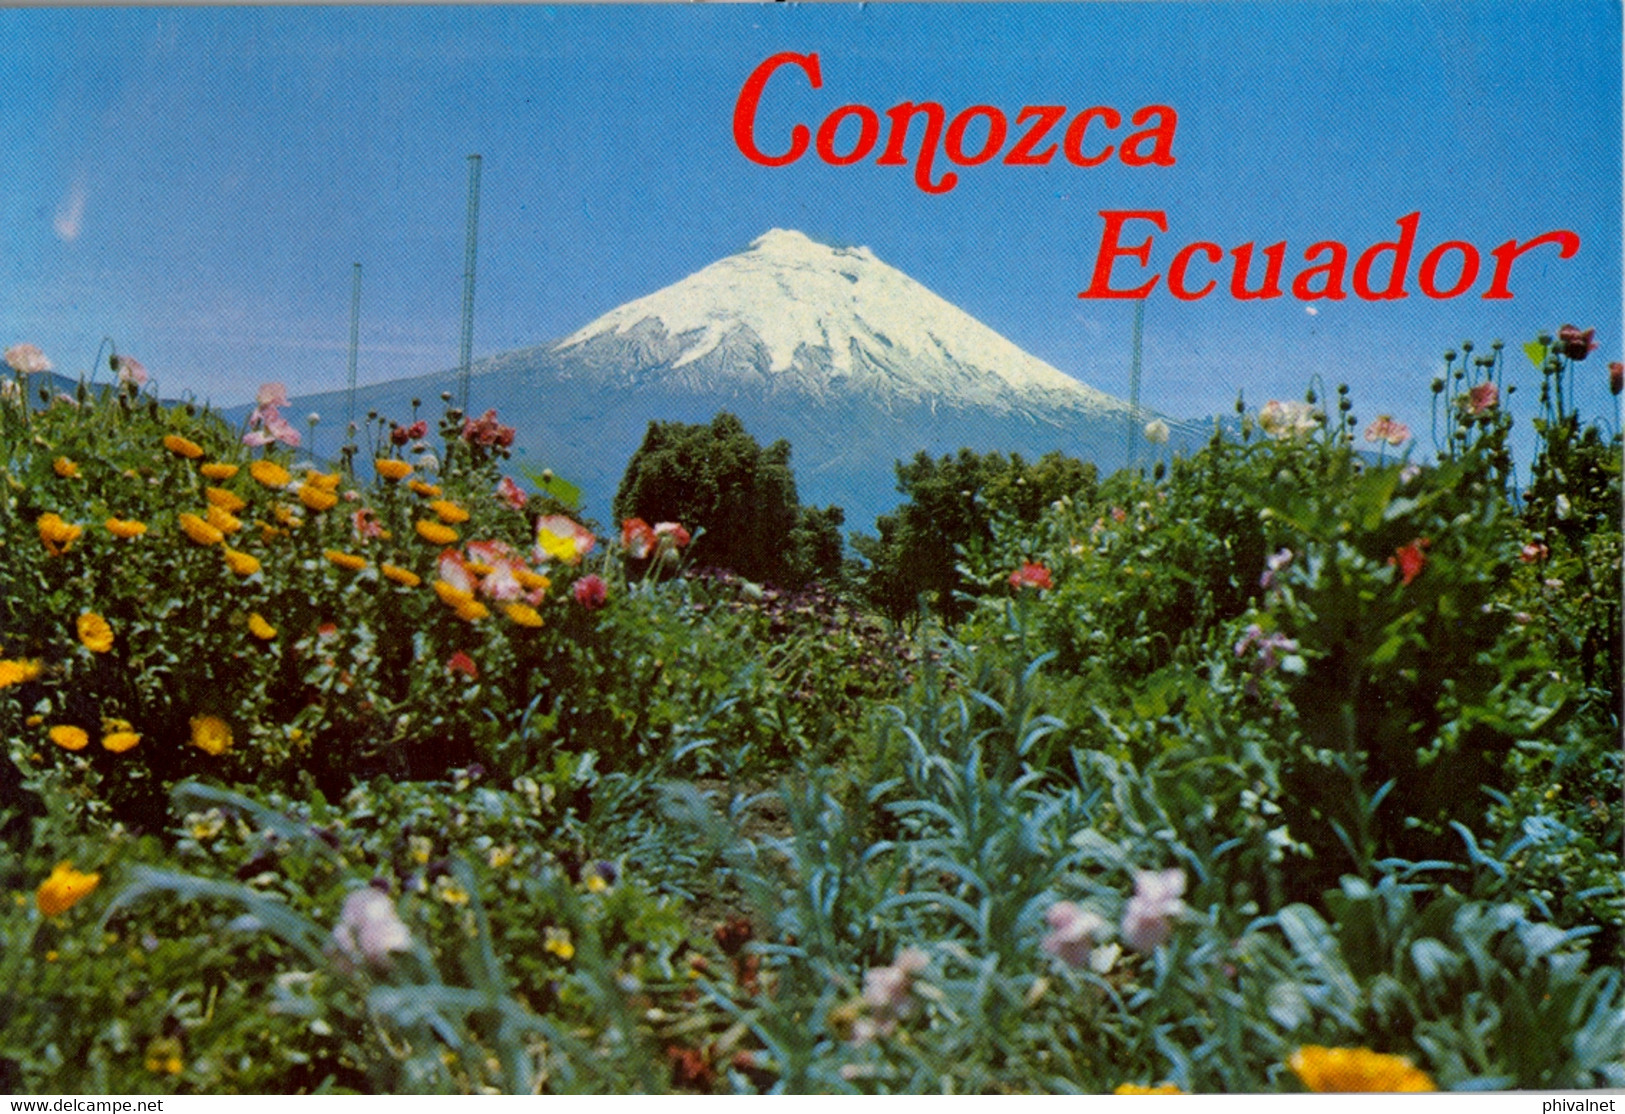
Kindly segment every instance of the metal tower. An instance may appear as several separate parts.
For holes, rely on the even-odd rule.
[[[1136,300],[1133,322],[1132,350],[1127,438],[1127,463],[1130,468],[1136,463],[1137,450],[1141,428],[1140,415],[1140,394],[1142,363],[1142,339],[1145,299]]]
[[[464,282],[460,352],[458,405],[466,415],[468,408],[477,245],[477,234],[481,156],[472,153],[468,158],[469,173]]]
[[[348,437],[355,422],[355,399],[357,383],[357,365],[358,331],[362,265],[358,262],[353,264],[353,274],[348,357],[347,396],[345,435]]]

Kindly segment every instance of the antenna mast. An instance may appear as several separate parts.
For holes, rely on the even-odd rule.
[[[1142,363],[1142,340],[1145,299],[1136,300],[1133,322],[1132,343],[1132,355],[1130,375],[1130,392],[1127,437],[1127,461],[1129,467],[1133,467],[1136,461],[1140,427],[1140,394]]]
[[[357,365],[358,331],[362,265],[358,262],[353,264],[353,272],[348,359],[346,425],[347,436],[353,436],[353,429],[355,421],[355,401],[357,382]]]
[[[477,234],[481,156],[472,153],[468,158],[469,174],[464,283],[459,368],[459,407],[467,414],[472,341],[473,314],[477,245]]]

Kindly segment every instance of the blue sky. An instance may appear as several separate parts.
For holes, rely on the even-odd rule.
[[[1171,229],[1156,240],[1153,270],[1186,242],[1288,244],[1288,277],[1309,243],[1340,239],[1354,251],[1396,235],[1398,218],[1419,210],[1418,256],[1444,239],[1470,242],[1486,259],[1471,295],[1439,302],[1418,294],[1397,302],[1238,301],[1224,294],[1182,303],[1160,291],[1146,304],[1144,402],[1179,415],[1227,410],[1240,388],[1252,402],[1299,395],[1311,377],[1353,383],[1362,416],[1385,410],[1426,427],[1427,385],[1442,351],[1464,339],[1521,341],[1567,321],[1599,329],[1582,401],[1609,410],[1604,364],[1622,356],[1620,4],[1616,3],[691,5],[433,8],[84,8],[0,10],[0,305],[6,342],[35,341],[69,375],[87,368],[103,335],[145,363],[165,388],[233,404],[274,378],[298,393],[343,385],[353,262],[364,264],[359,377],[365,383],[453,367],[458,357],[468,153],[483,155],[475,357],[558,338],[618,304],[672,282],[782,226],[837,244],[861,244],[1051,364],[1111,393],[1127,395],[1131,302],[1083,301],[1106,209],[1164,209]],[[763,146],[781,150],[795,121],[814,127],[836,106],[934,100],[947,107],[1044,105],[1177,108],[1173,167],[967,166],[951,193],[924,195],[906,168],[801,162],[773,169],[746,161],[732,141],[733,102],[755,65],[780,50],[820,54],[825,87],[782,73],[769,85],[759,125]],[[1569,261],[1544,248],[1517,264],[1511,301],[1482,301],[1494,246],[1564,227],[1580,234],[1582,250]]]

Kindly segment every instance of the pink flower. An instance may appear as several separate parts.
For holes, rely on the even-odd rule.
[[[1581,330],[1571,324],[1565,324],[1558,330],[1558,346],[1562,354],[1573,360],[1583,360],[1599,346],[1594,339],[1595,329]]]
[[[1260,587],[1267,590],[1273,587],[1276,581],[1278,573],[1292,562],[1294,555],[1290,548],[1284,548],[1267,558],[1265,571],[1260,578]]]
[[[472,680],[476,680],[478,676],[478,667],[471,657],[464,652],[459,650],[453,653],[447,661],[446,666],[448,672],[462,673]]]
[[[542,554],[541,560],[560,560],[569,565],[578,564],[583,556],[594,548],[597,540],[590,531],[566,516],[560,515],[541,516],[537,524],[537,544]]]
[[[1179,867],[1161,871],[1140,871],[1135,873],[1135,892],[1126,905],[1122,925],[1122,938],[1134,950],[1149,953],[1165,943],[1171,935],[1174,922],[1185,908],[1182,898],[1186,885],[1186,875]]]
[[[506,448],[512,445],[517,431],[512,427],[501,425],[496,418],[496,411],[492,409],[487,411],[478,419],[466,419],[461,434],[464,441],[485,448],[497,447]]]
[[[111,362],[121,385],[132,385],[138,388],[145,385],[148,381],[148,373],[142,364],[131,357],[114,355]]]
[[[438,577],[447,584],[461,592],[472,593],[478,588],[478,579],[473,571],[468,566],[459,552],[454,549],[446,549],[441,553],[437,563]]]
[[[1408,586],[1419,574],[1425,566],[1427,560],[1424,550],[1430,543],[1429,539],[1419,538],[1397,549],[1387,563],[1399,567],[1402,586]]]
[[[1251,624],[1245,630],[1242,638],[1234,646],[1235,656],[1242,657],[1250,650],[1255,650],[1257,667],[1265,672],[1275,669],[1278,664],[1277,652],[1292,654],[1298,651],[1300,644],[1278,632],[1265,633],[1259,624]]]
[[[358,539],[379,538],[385,536],[386,532],[376,513],[371,508],[363,508],[351,514],[352,523],[355,534]]]
[[[653,527],[653,534],[657,538],[662,549],[667,549],[674,547],[678,549],[684,548],[691,542],[691,535],[681,524],[672,522],[660,522]]]
[[[1466,411],[1471,416],[1478,416],[1497,406],[1499,399],[1498,387],[1491,381],[1486,380],[1470,389],[1464,398]]]
[[[489,598],[504,602],[516,600],[524,594],[524,589],[514,574],[513,565],[507,561],[501,561],[494,566],[493,571],[485,576],[480,585],[480,591]]]
[[[256,410],[265,411],[287,406],[289,401],[285,385],[280,382],[269,382],[261,385],[256,396]]]
[[[1532,564],[1546,560],[1549,554],[1548,546],[1540,542],[1532,542],[1522,547],[1520,554],[1520,559],[1523,563]]]
[[[597,574],[589,574],[576,581],[573,590],[574,597],[579,604],[590,611],[604,607],[607,601],[607,585]]]
[[[1367,428],[1364,434],[1366,441],[1374,443],[1380,441],[1392,446],[1398,446],[1410,438],[1411,434],[1408,426],[1393,419],[1390,415],[1380,414]]]
[[[1041,565],[1028,562],[1010,574],[1009,581],[1012,588],[1019,590],[1027,588],[1048,589],[1053,587],[1049,570]]]
[[[511,560],[515,556],[512,547],[499,539],[469,541],[466,549],[469,557],[478,563],[494,566],[502,562]]]
[[[504,476],[497,486],[496,497],[514,510],[523,510],[529,500],[526,492],[510,477]]]
[[[912,987],[914,979],[929,966],[929,957],[923,950],[913,947],[900,949],[892,965],[869,969],[865,972],[863,995],[864,1001],[876,1014],[893,1018],[903,1015],[912,1007]]]
[[[1081,968],[1088,965],[1095,941],[1106,933],[1108,926],[1104,919],[1071,902],[1063,902],[1052,904],[1046,913],[1045,919],[1051,930],[1044,938],[1041,944],[1042,950],[1070,967]]]
[[[12,346],[5,351],[5,361],[15,371],[24,376],[51,371],[53,366],[37,345],[25,343]]]
[[[411,950],[411,939],[409,931],[398,915],[388,895],[369,886],[351,892],[345,899],[338,922],[332,934],[330,946],[342,959],[354,964],[366,963],[380,969],[387,967],[394,953]]]

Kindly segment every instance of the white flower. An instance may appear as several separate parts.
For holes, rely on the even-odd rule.
[[[115,356],[114,361],[117,377],[121,385],[132,385],[138,388],[146,384],[148,380],[148,373],[140,362],[128,356]]]
[[[409,931],[398,915],[390,898],[378,889],[368,886],[351,892],[346,898],[331,938],[331,947],[352,963],[366,963],[378,968],[388,967],[393,953],[411,950],[411,939]]]
[[[1271,400],[1259,412],[1258,421],[1260,428],[1273,439],[1281,440],[1305,437],[1319,426],[1321,417],[1318,411],[1308,403]]]
[[[26,375],[51,371],[53,366],[36,345],[25,343],[12,346],[5,351],[5,359],[7,364],[18,373]]]
[[[1162,419],[1154,419],[1146,424],[1144,428],[1144,435],[1148,443],[1160,445],[1165,444],[1169,441],[1170,433],[1168,425]]]
[[[1160,871],[1141,871],[1135,873],[1135,893],[1127,903],[1122,924],[1122,937],[1136,951],[1149,952],[1165,943],[1171,934],[1174,921],[1184,909],[1182,898],[1186,885],[1185,872],[1178,867]]]
[[[1052,930],[1044,938],[1041,945],[1043,951],[1070,967],[1081,968],[1089,964],[1095,941],[1108,931],[1109,926],[1103,918],[1071,902],[1054,903],[1046,913],[1045,920]]]

